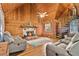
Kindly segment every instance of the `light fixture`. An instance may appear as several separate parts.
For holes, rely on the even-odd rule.
[[[37,16],[41,18],[43,18],[47,16],[48,16],[47,12],[37,12]]]

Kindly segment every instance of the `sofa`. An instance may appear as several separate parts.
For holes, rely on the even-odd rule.
[[[46,55],[49,56],[79,56],[79,33],[76,33],[71,39],[68,43],[68,44],[63,43],[63,44],[59,42],[58,42],[54,44],[55,43],[49,44],[46,46]],[[63,45],[64,47],[65,48],[62,47]],[[59,44],[60,46],[58,46]],[[60,45],[60,44],[61,44],[62,45]]]
[[[71,40],[74,36],[76,34],[67,34],[69,35],[64,35],[64,38],[59,40],[55,43],[55,45],[63,48],[66,49],[67,45],[71,42]]]

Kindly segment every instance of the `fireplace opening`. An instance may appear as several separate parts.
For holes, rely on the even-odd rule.
[[[30,31],[26,32],[27,34],[27,36],[35,36],[34,31]]]

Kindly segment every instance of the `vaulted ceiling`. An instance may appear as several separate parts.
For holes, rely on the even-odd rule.
[[[62,3],[64,4],[59,4],[58,9],[57,9],[55,18],[59,18],[60,16],[64,15],[64,12],[69,9],[71,9],[75,6],[74,5],[69,3],[70,4],[66,3]]]
[[[44,4],[40,3],[42,4],[30,4],[30,6],[29,6],[32,12],[32,10],[33,10],[37,12],[41,12],[40,11],[44,12],[48,12],[49,17],[52,18],[59,18],[69,7],[71,9],[74,5],[77,9],[78,14],[77,12],[78,16],[79,14],[79,10],[78,12],[79,9],[79,4],[65,3],[61,4],[57,3],[53,3],[49,4],[49,3]],[[15,3],[11,4],[10,2],[9,4],[7,3],[3,4],[1,4],[4,12],[5,14],[8,13],[9,13],[17,9],[18,8],[19,8],[24,5],[28,5],[27,4],[17,3],[19,4]]]

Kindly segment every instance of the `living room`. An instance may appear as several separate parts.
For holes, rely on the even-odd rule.
[[[4,55],[10,56],[8,55],[13,56],[50,56],[54,54],[54,55],[71,55],[71,54],[69,54],[65,51],[67,48],[68,49],[70,44],[69,43],[74,40],[70,40],[72,37],[73,36],[75,41],[75,38],[78,38],[79,34],[78,36],[79,25],[78,27],[79,23],[77,22],[79,22],[79,18],[78,17],[79,13],[78,8],[79,4],[69,3],[44,3],[46,4],[42,3],[1,3],[0,6],[0,18],[1,16],[0,23],[1,26],[0,27],[1,28],[0,33],[0,48],[1,46],[0,51],[1,51],[0,55],[6,56]],[[59,54],[56,50],[56,52],[52,52],[53,54],[49,53],[49,48],[50,48],[50,51],[54,46],[51,49],[50,46],[49,47],[47,51],[45,46],[48,42],[49,43],[56,44],[54,45],[58,48],[57,49],[59,48],[62,51],[64,51],[66,52],[64,53]],[[63,39],[66,39],[63,41],[67,42],[67,46],[64,44],[60,44]],[[76,52],[72,52],[72,54],[72,55],[78,55],[79,55],[78,53],[76,54]],[[65,50],[62,50],[64,49],[61,49],[58,47],[62,47],[65,48]],[[73,34],[76,33],[78,34]],[[45,53],[47,52],[48,54]],[[70,37],[68,37],[69,35]],[[78,46],[77,47],[78,49]]]

